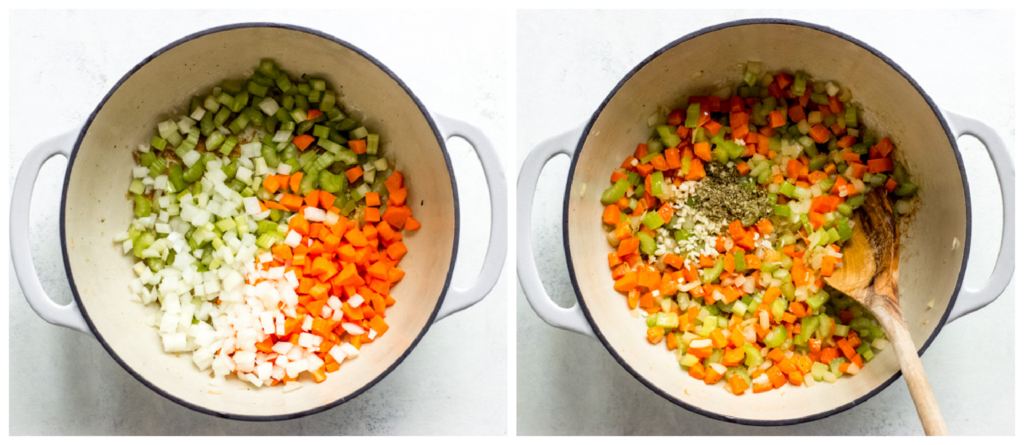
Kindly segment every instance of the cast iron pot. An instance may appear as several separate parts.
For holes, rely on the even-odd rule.
[[[853,90],[855,100],[863,106],[866,124],[894,140],[898,148],[896,156],[914,173],[920,188],[920,209],[901,230],[900,287],[902,308],[914,342],[922,354],[944,324],[989,304],[1005,289],[1013,272],[1014,166],[997,132],[981,122],[940,110],[910,76],[880,52],[851,37],[822,26],[786,20],[740,20],[702,29],[667,45],[640,63],[617,84],[584,127],[544,142],[526,157],[518,181],[518,276],[530,304],[547,324],[596,338],[627,371],[653,391],[684,408],[720,420],[753,425],[787,425],[818,419],[849,409],[881,391],[899,377],[900,370],[892,348],[882,352],[856,376],[835,383],[737,396],[684,375],[671,352],[651,346],[628,314],[623,297],[615,291],[607,263],[608,246],[601,222],[600,192],[609,185],[608,176],[635,145],[649,134],[647,119],[656,104],[679,108],[687,96],[712,94],[737,79],[747,61],[762,61],[768,71],[802,69],[819,79],[832,79]],[[956,140],[966,133],[977,137],[985,145],[995,165],[1003,200],[1003,234],[993,275],[980,290],[960,288],[968,260],[971,218],[967,180]],[[562,216],[565,256],[578,304],[566,309],[554,304],[545,292],[538,275],[530,241],[530,216],[537,179],[545,162],[561,153],[571,157]],[[934,300],[934,309],[926,310],[929,300]]]
[[[434,322],[479,302],[494,286],[504,261],[507,244],[505,177],[493,147],[479,130],[463,122],[431,114],[398,77],[377,60],[352,45],[322,32],[289,25],[253,23],[216,27],[183,38],[157,51],[129,71],[101,101],[82,128],[42,143],[28,154],[14,184],[11,223],[12,259],[20,283],[32,308],[46,321],[94,336],[120,365],[149,388],[186,407],[215,416],[247,420],[276,420],[298,417],[322,411],[352,399],[376,383],[399,365]],[[133,218],[132,206],[125,196],[133,160],[130,148],[151,138],[155,124],[176,114],[168,106],[210,89],[223,78],[247,76],[262,57],[271,57],[292,73],[318,75],[340,88],[344,105],[366,117],[366,123],[379,131],[386,145],[395,147],[397,168],[405,173],[411,186],[408,199],[423,227],[403,239],[410,251],[401,264],[407,275],[392,293],[399,303],[388,312],[390,332],[321,384],[286,393],[277,388],[241,390],[248,385],[231,378],[218,395],[208,393],[210,377],[199,371],[189,358],[164,353],[154,329],[147,325],[144,306],[128,299],[133,260],[123,254],[111,237],[125,229]],[[475,148],[487,179],[491,203],[490,241],[478,281],[469,289],[449,289],[459,238],[459,210],[455,177],[444,141],[454,136],[464,137]],[[60,210],[60,234],[65,267],[75,302],[61,307],[46,296],[31,261],[28,237],[28,212],[33,183],[43,162],[56,154],[68,157]]]

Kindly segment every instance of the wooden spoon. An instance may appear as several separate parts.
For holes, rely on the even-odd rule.
[[[852,230],[853,236],[843,246],[843,267],[837,269],[832,277],[824,278],[827,284],[851,297],[873,313],[894,348],[904,377],[927,435],[948,435],[948,431],[901,312],[898,291],[899,236],[891,206],[882,188],[877,188],[868,194]]]

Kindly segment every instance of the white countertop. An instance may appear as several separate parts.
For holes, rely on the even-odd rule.
[[[155,394],[123,370],[93,338],[45,323],[30,309],[10,267],[10,368],[10,434],[197,434],[202,435],[329,434],[503,434],[507,433],[508,349],[506,284],[512,270],[509,263],[491,294],[483,302],[435,325],[397,369],[359,397],[332,410],[295,420],[263,423],[224,420],[192,411]],[[444,113],[479,126],[493,140],[506,167],[511,161],[506,143],[507,21],[499,12],[400,12],[377,12],[363,11],[316,13],[311,11],[272,12],[104,11],[10,12],[11,105],[10,186],[26,153],[40,141],[83,122],[102,98],[129,69],[156,50],[188,34],[214,26],[238,22],[271,21],[297,24],[330,33],[367,51],[395,72],[432,112]],[[58,233],[58,211],[65,159],[56,157],[45,165],[35,188],[30,235],[36,266],[46,291],[62,304],[72,299],[61,257]],[[453,286],[465,287],[471,284],[483,259],[489,228],[473,213],[487,215],[488,200],[482,171],[467,143],[460,140],[448,144],[458,181],[462,214],[462,231]],[[347,15],[363,17],[359,20],[346,19]]]
[[[717,23],[744,18],[769,17],[798,19],[829,26],[870,44],[894,60],[919,83],[939,106],[982,120],[996,129],[1010,147],[1014,147],[1014,81],[1012,13],[967,11],[805,12],[771,11],[520,11],[517,18],[517,164],[541,141],[585,123],[603,99],[630,69],[657,49],[686,34]],[[916,412],[902,378],[860,406],[822,420],[789,427],[749,427],[713,420],[680,408],[646,388],[619,365],[600,343],[584,336],[552,328],[536,317],[519,287],[517,298],[517,434],[761,435],[892,434],[922,434]],[[995,303],[944,328],[921,359],[952,434],[1014,434],[1014,281],[1003,294]],[[564,307],[575,302],[563,252],[560,217],[569,159],[560,156],[549,163],[541,176],[533,212],[533,238],[538,266],[547,291]],[[992,165],[978,141],[968,138],[959,142],[970,183],[973,218],[971,255],[964,286],[979,288],[991,270],[998,246],[1000,222],[1001,205]]]

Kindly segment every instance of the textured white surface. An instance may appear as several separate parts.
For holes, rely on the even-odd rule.
[[[783,17],[818,23],[837,29],[876,47],[907,71],[940,106],[981,120],[992,126],[1014,147],[1013,60],[1012,14],[993,12],[939,12],[917,11],[856,12],[702,11],[519,11],[517,19],[517,166],[538,142],[584,123],[605,97],[630,69],[657,49],[686,34],[717,23],[744,18]],[[517,298],[517,434],[578,434],[723,435],[922,434],[916,412],[902,378],[863,404],[826,419],[790,427],[750,427],[716,421],[682,409],[646,388],[621,367],[599,342],[548,326],[534,314],[519,288]],[[1004,295],[993,304],[944,328],[922,358],[951,434],[1014,434],[1014,284],[1012,280]],[[548,292],[564,307],[575,301],[562,248],[561,211],[569,160],[558,156],[542,172],[534,207],[533,238],[539,270]],[[976,288],[984,282],[994,263],[999,237],[1001,205],[993,168],[979,142],[968,138],[959,141],[970,184],[973,216],[972,246],[965,284]],[[985,372],[977,373],[979,363],[985,363]]]
[[[10,434],[175,434],[183,431],[199,435],[332,434],[505,434],[507,422],[507,327],[506,273],[483,302],[436,324],[395,371],[356,399],[326,412],[295,420],[269,423],[238,422],[199,414],[159,396],[130,376],[92,338],[47,324],[30,309],[10,268]],[[27,151],[40,141],[83,121],[118,79],[142,59],[172,41],[208,27],[237,22],[276,21],[314,28],[348,41],[373,55],[398,75],[431,111],[443,113],[481,127],[496,145],[503,163],[509,163],[506,135],[507,20],[496,12],[387,12],[387,19],[346,20],[352,14],[383,14],[368,12],[115,12],[11,12],[11,102],[32,111],[11,116],[10,185]],[[462,233],[453,285],[467,288],[479,270],[488,236],[488,210],[489,201],[481,168],[469,145],[458,139],[448,144],[457,177],[462,207]],[[58,211],[65,160],[59,157],[43,166],[31,213],[31,239],[37,268],[45,289],[61,303],[72,299],[63,266],[58,235]]]

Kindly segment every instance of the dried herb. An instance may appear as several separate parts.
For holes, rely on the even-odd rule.
[[[773,207],[767,192],[756,185],[749,177],[741,175],[733,168],[729,168],[717,162],[711,162],[706,165],[707,176],[700,181],[693,197],[686,203],[696,209],[710,221],[727,223],[738,219],[746,226],[752,225],[761,219],[769,217]]]

